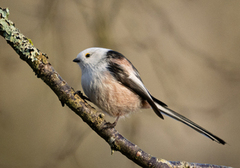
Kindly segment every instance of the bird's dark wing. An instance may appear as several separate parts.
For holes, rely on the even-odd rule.
[[[160,110],[158,108],[154,102],[151,96],[148,91],[143,84],[141,79],[137,71],[129,61],[121,54],[113,51],[112,55],[110,56],[109,57],[108,65],[108,69],[113,77],[122,84],[129,89],[138,95],[144,100],[148,100],[147,101],[153,109],[156,114],[161,118],[163,119],[163,117]],[[127,69],[131,71],[132,72],[127,71]],[[114,60],[113,57],[113,53],[114,55]],[[121,63],[121,64],[118,63],[122,62]]]
[[[110,50],[107,55],[108,55],[108,69],[111,73],[112,76],[118,81],[138,95],[144,100],[148,100],[147,101],[151,106],[156,114],[161,118],[163,118],[162,113],[179,121],[187,125],[211,139],[221,144],[225,144],[226,142],[220,138],[211,133],[197,124],[187,118],[168,108],[166,104],[162,102],[150,95],[150,94],[143,84],[143,83],[138,72],[131,63],[131,62],[126,59],[123,55],[117,52],[113,51]]]

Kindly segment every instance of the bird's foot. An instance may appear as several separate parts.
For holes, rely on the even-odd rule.
[[[114,128],[117,124],[118,120],[120,116],[119,115],[113,123],[107,122],[104,124],[103,129],[110,129]]]
[[[117,123],[116,122],[110,123],[111,122],[106,122],[103,127],[103,129],[111,129],[115,127]]]
[[[81,91],[79,91],[79,90],[75,92],[74,95],[78,94],[76,95],[78,95],[83,99],[91,102],[91,100],[87,97],[83,95]]]

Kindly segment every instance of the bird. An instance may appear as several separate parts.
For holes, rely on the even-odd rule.
[[[122,54],[118,52],[111,49],[96,47],[92,47],[81,51],[73,61],[78,64],[80,68],[82,73],[81,80],[81,84],[84,92],[88,99],[93,103],[105,113],[117,119],[112,123],[108,123],[108,127],[115,127],[119,119],[128,115],[141,109],[148,108],[152,108],[155,113],[162,119],[164,119],[163,114],[183,123],[216,142],[224,145],[226,142],[220,138],[205,129],[182,115],[172,110],[164,103],[151,95],[144,85],[142,80],[138,71],[130,61]]]

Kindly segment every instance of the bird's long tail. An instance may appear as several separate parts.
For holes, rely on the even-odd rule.
[[[153,97],[152,97],[157,106],[162,113],[166,115],[183,123],[187,125],[200,133],[217,142],[224,145],[226,142],[220,138],[214,135],[208,131],[192,121],[178,113],[170,109],[166,106],[163,106],[161,101]]]

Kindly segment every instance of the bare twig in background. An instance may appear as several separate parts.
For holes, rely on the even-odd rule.
[[[104,47],[113,48],[115,47],[114,42],[112,39],[111,33],[110,33],[113,26],[119,13],[120,9],[122,5],[123,1],[88,1],[88,3],[92,4],[94,9],[93,10],[93,14],[91,17],[86,9],[87,4],[83,2],[78,0],[74,0],[74,1],[78,6],[78,8],[88,28],[94,39],[95,46],[99,46]]]
[[[12,21],[8,20],[9,10],[0,8],[0,34],[15,51],[17,52],[21,59],[28,63],[28,64],[33,70],[37,76],[37,77],[42,79],[54,92],[58,97],[62,104],[65,104],[71,109],[79,116],[100,136],[110,145],[112,151],[120,151],[124,155],[133,161],[140,166],[145,167],[205,167],[226,168],[226,166],[218,166],[214,165],[202,164],[183,162],[178,162],[168,161],[154,157],[140,149],[138,146],[132,143],[123,137],[117,130],[113,129],[103,129],[103,127],[106,122],[103,118],[103,114],[97,112],[89,105],[77,95],[76,95],[74,90],[68,85],[54,69],[48,61],[46,55],[33,46],[33,44],[30,39],[27,38],[17,29]]]

